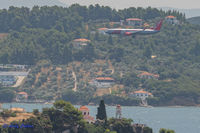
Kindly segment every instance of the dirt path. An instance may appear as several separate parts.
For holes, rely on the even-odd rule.
[[[109,60],[108,59],[109,69],[113,70],[112,71],[111,73],[112,75],[115,71],[113,66],[112,65],[111,61]]]
[[[39,73],[35,76],[36,78],[34,84],[36,84],[37,83],[40,76],[40,73]]]
[[[11,86],[13,87],[17,87],[21,85],[26,77],[27,76],[17,76],[17,80],[15,84],[16,85]]]
[[[109,89],[110,95],[112,92],[111,88],[110,87]]]
[[[76,92],[77,90],[77,80],[75,72],[72,70],[72,75],[74,79],[75,84],[74,82],[74,88],[72,90]]]

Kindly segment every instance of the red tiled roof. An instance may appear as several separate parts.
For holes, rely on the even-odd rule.
[[[25,95],[29,95],[25,92],[18,92],[17,94]]]
[[[100,77],[96,78],[96,80],[115,80],[113,78],[107,77]]]
[[[175,18],[175,16],[169,15],[171,16],[167,16],[166,18]]]
[[[81,106],[79,110],[82,111],[89,111],[88,107],[84,106]]]
[[[81,39],[75,39],[74,42],[90,42],[90,40],[83,38],[79,38]]]
[[[136,18],[130,18],[126,19],[126,21],[142,21],[142,19]]]
[[[109,28],[100,28],[97,30],[107,30]]]

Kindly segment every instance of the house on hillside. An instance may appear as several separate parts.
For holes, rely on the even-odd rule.
[[[0,73],[0,83],[4,86],[11,86],[15,84],[17,80],[17,77],[20,76],[26,77],[27,76],[29,72],[20,71],[22,72],[14,71],[8,71],[10,72],[6,71],[8,72],[2,71]]]
[[[165,17],[165,21],[169,24],[179,24],[179,22],[175,16],[170,15],[170,16]]]
[[[28,99],[28,94],[25,92],[18,92],[16,95],[16,100],[17,102],[23,100],[23,101]]]
[[[126,19],[126,21],[127,25],[134,26],[142,26],[142,19],[136,18],[130,18]]]
[[[91,41],[87,39],[83,38],[79,38],[81,39],[77,39],[73,40],[73,47],[78,48],[79,48],[79,49],[84,47],[88,45],[88,43],[92,42]]]
[[[139,91],[135,91],[128,95],[131,97],[140,98],[141,99],[145,99],[149,97],[153,97],[152,93],[142,90],[137,90]]]
[[[99,77],[95,79],[93,79],[90,83],[90,84],[96,86],[98,88],[107,88],[111,87],[114,83],[114,79],[110,77]]]
[[[4,86],[11,86],[15,84],[17,80],[16,76],[12,75],[9,75],[0,73],[0,83]]]
[[[157,74],[155,74],[147,72],[143,72],[139,74],[136,76],[142,79],[159,79],[159,75]]]
[[[104,32],[108,30],[108,28],[99,28],[98,31],[100,34],[107,34]]]
[[[89,109],[89,108],[85,106],[81,106],[79,110],[82,112],[83,118],[85,120],[89,123],[94,123],[95,122],[94,117],[90,116]]]

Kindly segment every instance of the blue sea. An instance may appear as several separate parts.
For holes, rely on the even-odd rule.
[[[173,129],[177,133],[200,133],[200,107],[151,107],[147,107],[123,106],[122,109],[122,117],[129,118],[133,119],[134,123],[146,124],[148,126],[152,128],[154,133],[158,133],[160,128]],[[52,104],[34,104],[14,103],[6,103],[2,105],[3,108],[18,107],[24,108],[26,111],[30,112],[34,109],[38,109],[42,112],[42,108],[51,107],[52,107]],[[110,117],[115,117],[115,113],[116,107],[114,106],[106,106],[107,116]],[[89,107],[91,116],[95,117],[97,112],[97,106],[87,106]],[[75,107],[79,108],[81,106],[75,105]]]

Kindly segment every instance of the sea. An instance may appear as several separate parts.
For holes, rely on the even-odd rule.
[[[153,133],[159,133],[160,128],[162,128],[171,129],[175,131],[175,133],[200,133],[200,107],[147,107],[127,106],[122,106],[122,117],[126,118],[130,118],[133,119],[134,123],[146,124],[148,126],[152,128],[153,128]],[[35,104],[15,103],[6,103],[2,104],[2,108],[4,108],[8,109],[12,107],[18,107],[23,108],[28,112],[32,112],[34,108],[35,109],[39,109],[39,111],[42,111],[42,108],[47,108],[52,107],[52,104]],[[106,106],[107,118],[115,117],[116,107],[114,106]],[[90,115],[94,117],[96,117],[97,111],[97,106],[87,106],[90,110]],[[78,105],[73,105],[77,108],[81,107]]]

